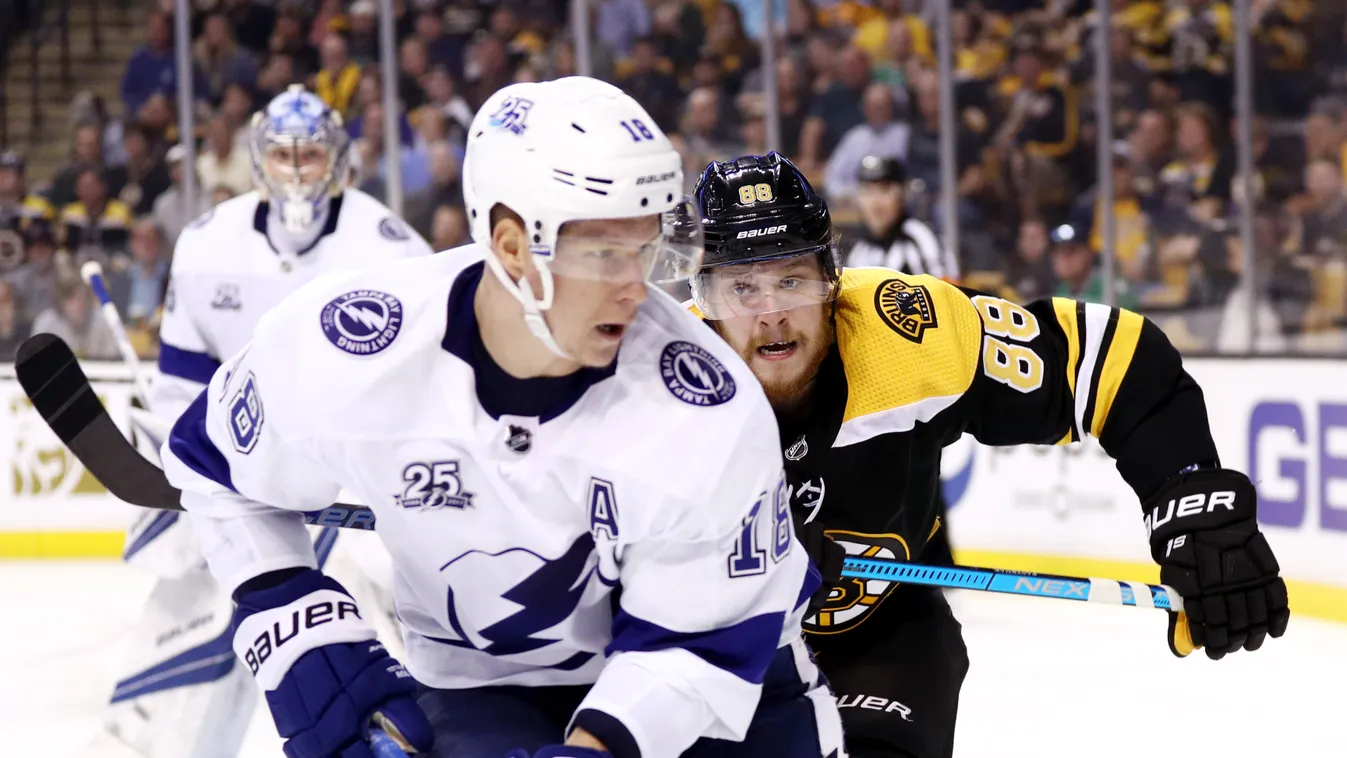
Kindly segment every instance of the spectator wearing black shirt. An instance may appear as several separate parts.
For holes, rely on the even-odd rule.
[[[171,178],[160,156],[155,153],[150,136],[144,127],[132,124],[124,133],[124,147],[127,158],[124,165],[111,168],[105,173],[109,191],[115,192],[116,196],[132,208],[133,215],[139,216],[151,213],[156,199],[172,185]]]
[[[73,135],[71,157],[67,164],[56,173],[47,197],[58,211],[76,200],[75,185],[79,174],[86,168],[90,167],[101,170],[105,167],[103,147],[102,128],[96,124],[81,124],[76,126]]]
[[[400,101],[406,109],[411,110],[419,107],[427,101],[422,81],[429,69],[429,61],[424,43],[413,37],[403,41],[399,49],[398,96]]]
[[[431,8],[425,8],[417,15],[414,34],[425,46],[430,67],[443,67],[456,79],[461,79],[463,75],[466,40],[460,36],[452,36],[445,33],[442,15]]]
[[[462,207],[464,203],[460,181],[461,167],[451,147],[442,141],[431,145],[428,150],[431,182],[426,188],[408,198],[406,218],[413,228],[426,239],[431,239],[436,211],[443,206]]]
[[[211,14],[205,18],[202,36],[193,44],[193,53],[196,64],[201,70],[208,85],[210,102],[217,103],[221,101],[225,87],[232,83],[250,84],[256,79],[258,70],[257,63],[253,55],[237,43],[227,19],[221,14]]]
[[[676,108],[681,95],[677,82],[671,74],[671,63],[657,59],[656,47],[652,38],[644,37],[633,42],[629,69],[617,84],[647,111],[661,129],[667,133],[676,130]]]
[[[848,46],[840,55],[838,63],[838,78],[812,100],[810,114],[804,123],[801,138],[801,164],[806,172],[816,169],[824,163],[844,134],[864,120],[861,105],[863,92],[870,81],[870,64],[864,52],[855,46]]]

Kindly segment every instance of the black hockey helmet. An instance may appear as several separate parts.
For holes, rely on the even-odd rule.
[[[810,255],[816,256],[825,279],[819,286],[808,285],[813,303],[834,300],[840,273],[838,248],[826,202],[811,186],[800,170],[776,151],[762,156],[744,156],[731,161],[713,161],[702,174],[693,193],[703,219],[705,252],[700,273],[693,280],[693,293],[699,307],[709,319],[766,312],[738,302],[726,311],[726,303],[715,300],[709,282],[719,267],[761,263]],[[809,304],[801,301],[787,307]]]
[[[904,164],[899,159],[883,156],[871,155],[863,158],[858,173],[857,178],[860,183],[896,183],[901,184],[906,182],[907,176]]]

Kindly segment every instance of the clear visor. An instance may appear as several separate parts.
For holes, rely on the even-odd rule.
[[[643,281],[665,284],[688,279],[696,273],[701,263],[704,247],[701,217],[695,205],[686,199],[666,213],[631,219],[587,220],[567,223],[561,230],[553,253],[548,260],[550,271],[556,276],[617,283]]]
[[[263,155],[262,169],[270,189],[274,191],[283,191],[290,196],[307,198],[326,191],[333,166],[333,152],[331,147],[314,141],[279,139],[267,145]]]
[[[830,302],[838,296],[836,282],[826,275],[819,261],[820,248],[789,257],[747,264],[710,267],[697,274],[692,280],[692,293],[698,308],[707,319],[722,320],[787,310]]]

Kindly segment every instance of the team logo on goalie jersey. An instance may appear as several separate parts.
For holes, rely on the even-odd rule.
[[[802,620],[804,631],[815,634],[836,634],[852,629],[864,621],[869,615],[898,584],[892,581],[849,578],[833,588],[823,607],[815,614]],[[910,556],[906,545],[900,536],[893,534],[872,534],[828,529],[825,533],[844,548],[848,556],[870,558],[909,560]]]
[[[660,361],[661,375],[666,386],[675,397],[689,404],[709,407],[727,402],[735,395],[736,384],[728,371],[718,360],[702,347],[686,341],[670,342],[663,350]]]
[[[875,304],[877,311],[886,324],[901,336],[915,343],[921,343],[925,329],[938,327],[930,292],[925,286],[909,284],[901,279],[889,279],[879,285],[876,291]]]
[[[320,320],[325,336],[336,347],[354,355],[372,355],[385,349],[394,339],[400,330],[403,319],[403,310],[400,301],[390,294],[373,290],[355,290],[344,294],[329,302],[323,309]]]

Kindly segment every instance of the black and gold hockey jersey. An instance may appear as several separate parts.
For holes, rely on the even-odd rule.
[[[879,268],[844,269],[835,312],[837,343],[821,367],[809,407],[798,417],[778,418],[796,523],[817,522],[852,555],[919,561],[927,541],[938,530],[939,452],[966,432],[989,445],[1071,443],[1089,435],[1098,439],[1130,486],[1143,498],[1188,464],[1217,460],[1200,390],[1182,368],[1180,356],[1157,327],[1133,312],[1058,298],[1023,305],[961,289],[936,278]],[[886,614],[901,615],[901,608],[880,608],[894,583],[848,579],[804,626],[820,654],[841,635],[862,627],[882,635]]]

